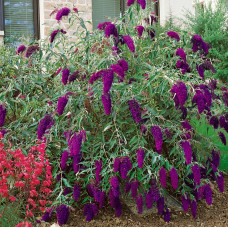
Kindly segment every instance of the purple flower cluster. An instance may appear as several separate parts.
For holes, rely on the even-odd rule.
[[[181,69],[182,74],[185,74],[187,72],[191,72],[191,67],[190,69],[189,64],[181,60],[178,60],[176,64],[176,67]]]
[[[181,144],[182,147],[185,154],[185,158],[186,162],[187,165],[191,164],[192,158],[192,149],[190,143],[187,141],[183,141]]]
[[[70,150],[70,154],[73,158],[73,156],[81,154],[81,148],[82,140],[82,136],[81,132],[77,132],[79,133],[74,133],[73,137],[70,140],[69,138],[68,145]]]
[[[127,3],[128,8],[130,5],[134,4],[135,0],[128,0]]]
[[[160,183],[161,183],[162,188],[166,188],[166,183],[167,179],[166,174],[166,169],[164,167],[160,167],[162,168],[159,170]]]
[[[60,21],[61,20],[63,16],[68,16],[70,12],[70,9],[66,7],[63,8],[59,10],[58,11],[56,15],[56,20]]]
[[[213,129],[218,129],[219,124],[219,120],[218,120],[217,116],[212,116],[210,120],[210,125],[211,125],[215,128]]]
[[[190,204],[189,196],[186,194],[181,196],[182,201],[182,205],[183,209],[185,212],[188,211]]]
[[[137,152],[137,158],[138,166],[139,168],[143,168],[144,159],[145,155],[144,150],[141,148],[139,148]]]
[[[131,185],[131,194],[132,198],[136,198],[137,196],[137,194],[139,182],[140,181],[136,180],[132,182]]]
[[[68,79],[69,83],[72,82],[73,82],[77,79],[79,75],[79,71],[78,70],[76,71],[72,74],[70,75]]]
[[[132,117],[135,121],[136,123],[140,123],[142,121],[141,114],[141,109],[138,103],[135,99],[130,100],[128,102],[130,111],[132,115]]]
[[[217,175],[216,183],[217,181],[218,188],[220,192],[224,192],[224,178],[222,172],[218,172],[220,173]]]
[[[117,176],[113,176],[111,179],[111,184],[112,190],[114,197],[119,197],[120,196],[119,181]]]
[[[176,50],[176,55],[178,55],[185,63],[186,61],[186,54],[182,48],[180,48]]]
[[[169,37],[176,39],[177,42],[180,41],[180,38],[177,32],[172,31],[168,31],[167,34]]]
[[[169,209],[167,207],[166,211],[163,212],[165,222],[169,223],[168,222],[170,221],[171,217]]]
[[[84,216],[86,216],[86,221],[91,221],[94,217],[94,216],[98,214],[98,212],[97,205],[93,203],[94,204],[90,203],[88,205],[87,203],[84,207]]]
[[[17,50],[17,54],[18,54],[25,51],[26,48],[25,45],[20,45]]]
[[[122,67],[124,71],[128,71],[129,68],[128,65],[127,61],[123,59],[121,59],[116,62]]]
[[[118,77],[119,75],[122,80],[125,76],[124,69],[118,64],[115,64],[111,65],[111,67],[112,71],[118,75]]]
[[[96,160],[95,163],[96,170],[95,171],[96,178],[96,182],[99,184],[101,180],[101,175],[100,174],[102,170],[102,161],[100,161]]]
[[[208,45],[205,43],[200,35],[194,35],[191,40],[191,41],[193,44],[192,51],[195,52],[199,50],[204,52],[204,54],[208,54]]]
[[[6,108],[2,105],[0,105],[0,126],[1,128],[4,124],[6,115]]]
[[[213,200],[212,199],[212,195],[213,193],[211,188],[209,184],[207,184],[204,191],[205,191],[205,195],[206,203],[209,205],[211,205]]]
[[[57,109],[58,114],[61,115],[62,115],[66,105],[67,105],[68,101],[68,100],[64,95],[62,98],[61,96],[58,100]]]
[[[67,163],[69,156],[69,152],[68,151],[64,151],[61,158],[61,165],[60,165],[62,170],[65,170],[67,167]]]
[[[206,99],[203,93],[201,92],[203,91],[197,90],[196,89],[196,94],[194,96],[192,100],[192,104],[196,103],[197,105],[199,114],[201,114],[206,108]]]
[[[162,147],[163,141],[163,135],[160,127],[158,126],[152,126],[151,128],[151,132],[153,136],[155,139],[155,143],[156,149],[159,154],[161,154]]]
[[[70,72],[69,69],[63,69],[62,74],[62,81],[63,85],[66,85],[67,83]]]
[[[224,133],[220,131],[219,134],[219,136],[222,142],[226,147],[227,144],[226,137]]]
[[[194,199],[191,203],[191,210],[193,218],[196,218],[197,214],[197,204],[195,200]]]
[[[170,173],[171,183],[174,190],[176,190],[178,187],[178,174],[175,168],[173,167],[170,171]]]
[[[107,24],[105,28],[105,37],[108,38],[112,35],[115,37],[118,37],[118,32],[116,27],[115,24],[109,23],[111,24]]]
[[[225,91],[222,96],[223,101],[226,107],[228,107],[228,92],[226,91]]]
[[[192,128],[189,122],[187,120],[183,122],[181,122],[182,127],[187,131],[192,129]]]
[[[30,45],[27,49],[26,54],[26,58],[29,58],[34,52],[39,50],[39,46],[37,45]]]
[[[104,31],[107,25],[112,23],[110,22],[104,22],[99,24],[98,23],[97,29],[102,30]]]
[[[137,26],[136,26],[135,30],[137,31],[139,39],[142,37],[143,31],[146,29],[141,25]]]
[[[104,93],[108,93],[111,88],[113,81],[114,75],[112,70],[109,69],[105,70],[105,71],[103,75],[103,91]]]
[[[104,110],[106,115],[110,115],[111,113],[111,106],[112,108],[111,101],[111,97],[109,93],[104,93],[103,95],[102,93],[101,99],[103,104]]]
[[[138,196],[137,195],[136,201],[139,215],[140,214],[142,214],[143,210],[143,198],[141,194]]]
[[[193,174],[196,185],[200,185],[201,181],[201,175],[199,166],[196,164],[191,167]]]
[[[183,82],[179,81],[181,82],[177,82],[177,84],[173,85],[173,86],[170,91],[174,94],[175,94],[174,100],[176,109],[179,107],[183,107],[186,101],[188,96],[187,91],[188,93],[186,85]]]
[[[63,204],[64,205],[61,205],[56,208],[57,218],[58,224],[61,226],[67,223],[67,221],[69,217],[69,207],[67,207],[67,206]]]
[[[119,197],[115,197],[113,193],[112,188],[110,188],[109,192],[109,196],[110,204],[115,210],[116,217],[120,217],[122,212],[122,208],[121,203]]]
[[[126,179],[127,177],[127,175],[128,171],[132,169],[132,165],[130,159],[127,157],[123,157],[122,159],[116,158],[114,162],[113,167],[114,168],[113,171],[116,172],[120,171],[120,172],[122,179]]]
[[[141,7],[143,10],[146,8],[146,0],[137,0],[137,2]]]
[[[38,126],[37,135],[38,139],[41,140],[47,129],[51,128],[51,127],[54,123],[52,116],[49,114],[47,114],[40,122]]]
[[[129,35],[126,35],[122,37],[124,42],[128,47],[131,52],[135,52],[135,47],[134,43],[132,39]]]
[[[164,197],[159,197],[158,202],[157,200],[157,204],[158,214],[163,214],[165,204]]]
[[[73,190],[73,197],[75,201],[78,201],[80,196],[81,189],[79,185],[77,184],[75,184]]]

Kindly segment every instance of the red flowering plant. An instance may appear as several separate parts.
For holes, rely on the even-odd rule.
[[[224,178],[219,170],[220,154],[216,144],[207,137],[203,136],[195,125],[195,121],[201,123],[206,121],[208,128],[213,128],[214,134],[226,147],[226,135],[228,123],[227,85],[213,79],[214,68],[213,61],[206,56],[211,47],[198,34],[191,36],[185,31],[168,31],[157,36],[156,29],[157,17],[151,13],[148,1],[128,0],[128,7],[124,18],[127,23],[120,20],[102,22],[91,34],[87,29],[78,9],[79,14],[66,8],[60,9],[57,13],[57,25],[47,43],[40,43],[40,48],[35,50],[27,59],[17,54],[20,73],[17,79],[4,87],[6,92],[0,89],[3,98],[2,111],[2,122],[7,135],[16,143],[32,142],[37,139],[47,141],[47,149],[53,169],[53,175],[57,180],[53,193],[58,222],[61,226],[67,222],[70,206],[84,205],[85,220],[90,221],[108,201],[115,211],[116,216],[121,216],[123,194],[127,194],[135,200],[139,213],[143,213],[143,202],[146,201],[146,206],[149,210],[154,204],[167,223],[171,218],[166,196],[170,194],[183,202],[183,209],[187,210],[191,207],[193,217],[196,217],[197,202],[205,197],[208,204],[212,204],[212,195],[211,182],[217,182],[220,192],[224,191]],[[72,17],[71,22],[80,22],[75,33],[78,39],[73,43],[68,40],[68,33],[62,33],[62,17]],[[43,220],[47,222],[55,208],[52,207],[44,213]],[[13,95],[16,93],[27,94],[24,100]],[[29,60],[32,65],[27,67]]]
[[[52,182],[52,178],[51,167],[45,151],[46,145],[43,143],[39,143],[31,148],[26,156],[21,149],[12,150],[10,144],[6,148],[2,142],[3,136],[0,132],[0,196],[1,202],[4,207],[2,214],[1,213],[0,224],[5,218],[5,213],[8,206],[12,201],[14,204],[20,212],[20,213],[24,218],[25,222],[17,225],[20,226],[24,226],[23,224],[27,226],[32,219],[40,213],[45,211],[46,207],[52,203],[49,199],[50,193],[53,191],[50,189]]]

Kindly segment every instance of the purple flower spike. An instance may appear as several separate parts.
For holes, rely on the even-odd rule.
[[[160,182],[162,187],[162,188],[166,188],[166,169],[162,167],[161,168],[159,171]]]
[[[79,185],[77,184],[75,184],[73,190],[73,197],[75,201],[78,201],[80,196],[81,189]]]
[[[2,127],[3,126],[5,121],[6,113],[7,112],[5,107],[2,105],[0,105],[0,127]]]
[[[131,194],[132,198],[136,198],[137,194],[138,186],[139,183],[137,179],[136,181],[132,182],[131,185]]]
[[[205,71],[202,65],[200,65],[196,67],[197,70],[199,75],[203,80],[204,78],[204,71]]]
[[[39,46],[37,45],[30,45],[27,49],[26,54],[26,58],[29,58],[34,52],[39,50]]]
[[[124,42],[128,47],[131,52],[135,52],[135,47],[134,43],[132,39],[129,35],[125,35],[124,37],[123,35],[123,40]]]
[[[176,39],[176,41],[179,41],[180,39],[179,35],[177,35],[179,34],[173,31],[169,31],[168,33],[167,31],[167,35],[172,38]]]
[[[51,39],[50,38],[50,43],[53,43],[54,40],[59,31],[59,29],[58,29],[56,30],[55,30],[51,33],[50,37]]]
[[[215,128],[213,129],[218,129],[219,124],[219,120],[218,119],[216,116],[212,116],[210,120],[210,125],[211,125]]]
[[[137,156],[138,166],[139,168],[143,168],[143,164],[145,155],[144,150],[141,148],[139,148],[137,152]]]
[[[101,30],[105,30],[106,26],[109,24],[111,24],[111,22],[106,22],[98,24],[97,29]]]
[[[67,162],[69,157],[69,155],[68,151],[64,151],[61,158],[61,169],[64,170],[65,170],[67,166]]]
[[[219,124],[221,128],[224,128],[226,124],[226,121],[225,116],[220,116],[219,119]]]
[[[120,61],[119,59],[117,63],[122,67],[124,71],[128,71],[129,68],[128,65],[127,61],[123,59],[120,59]]]
[[[57,216],[57,220],[59,225],[61,226],[67,223],[67,221],[69,217],[69,207],[67,207],[67,206],[63,204],[64,205],[61,205],[56,208]]]
[[[212,199],[212,193],[213,193],[211,188],[209,184],[207,184],[205,188],[205,195],[206,203],[209,205],[211,205],[213,200]]]
[[[136,201],[137,203],[138,213],[141,214],[142,214],[143,210],[143,198],[141,194],[137,197]]]
[[[196,218],[197,214],[197,204],[195,200],[193,200],[191,204],[191,210],[193,218]]]
[[[180,48],[176,50],[176,55],[180,56],[181,59],[185,62],[186,62],[186,54],[182,48]]]
[[[114,75],[112,70],[108,69],[108,71],[107,69],[103,76],[103,91],[104,93],[108,93],[111,88],[113,81]]]
[[[108,24],[105,29],[105,37],[108,38],[112,35],[115,37],[118,37],[118,32],[116,27],[115,24]]]
[[[169,209],[167,208],[165,212],[163,213],[165,222],[169,223],[167,222],[169,222],[171,217]]]
[[[181,122],[182,127],[187,131],[191,130],[192,128],[192,127],[188,121],[187,120],[183,122]]]
[[[224,92],[222,96],[223,101],[226,107],[228,107],[228,92]]]
[[[25,51],[26,48],[25,45],[20,45],[22,46],[19,46],[17,50],[17,54],[21,53],[21,52]]]
[[[67,105],[68,101],[69,100],[65,97],[61,97],[58,99],[57,110],[58,114],[61,115],[62,115],[66,105]]]
[[[38,126],[37,135],[38,139],[41,140],[42,140],[43,135],[44,135],[46,130],[50,128],[54,123],[53,119],[50,114],[47,114],[40,122]]]
[[[102,161],[100,161],[96,160],[95,162],[96,172],[95,170],[96,180],[98,184],[99,184],[101,180],[100,172],[102,171]]]
[[[200,185],[201,181],[201,175],[199,166],[196,164],[191,167],[193,174],[196,185]]]
[[[184,211],[187,212],[189,208],[190,204],[189,196],[186,194],[186,196],[184,195],[181,196],[182,202],[182,206]]]
[[[134,4],[135,0],[128,0],[127,3],[128,8],[130,5]]]
[[[158,126],[152,126],[151,128],[151,132],[153,136],[155,139],[155,143],[156,149],[159,154],[161,154],[162,147],[163,141],[163,135],[160,127]]]
[[[219,191],[223,193],[224,191],[224,178],[222,172],[219,172],[218,177],[217,175],[217,180],[216,180],[218,187]]]
[[[63,16],[68,16],[70,12],[70,9],[66,7],[63,8],[59,10],[58,11],[56,15],[56,20],[60,21],[61,20]]]
[[[137,25],[135,29],[138,33],[139,40],[142,36],[143,32],[145,29],[142,25],[141,25],[138,26]]]
[[[90,204],[86,204],[84,207],[84,216],[86,216],[86,221],[90,221],[94,218],[95,214],[94,208],[93,204],[89,203]]]
[[[112,66],[111,64],[111,70],[118,75],[123,79],[125,76],[124,70],[121,66],[117,64],[113,64]]]
[[[118,172],[120,167],[121,160],[118,158],[117,157],[114,161],[113,168],[113,172]]]
[[[158,212],[159,214],[163,214],[164,208],[164,197],[160,197],[157,202],[157,206]]]
[[[106,115],[110,115],[111,113],[111,106],[112,108],[111,103],[111,97],[109,93],[104,93],[101,98],[103,104],[104,110]]]
[[[62,81],[63,85],[66,85],[67,83],[70,72],[69,69],[64,69],[62,72]]]
[[[192,151],[190,143],[187,141],[183,141],[181,144],[182,147],[185,154],[185,158],[186,162],[187,165],[191,164],[192,156]]]
[[[137,0],[137,3],[140,4],[141,8],[144,10],[146,7],[146,0]]]
[[[145,193],[146,203],[146,204],[148,210],[152,208],[153,204],[153,197],[151,191],[147,192],[149,193]]]
[[[227,144],[226,137],[224,133],[220,131],[219,134],[219,136],[222,142],[226,147]]]
[[[136,123],[140,123],[142,119],[141,118],[141,109],[138,103],[135,99],[130,100],[128,101],[130,112],[131,110],[132,117],[135,121]]]
[[[170,171],[171,183],[174,190],[176,190],[178,187],[178,174],[175,168],[173,167]]]

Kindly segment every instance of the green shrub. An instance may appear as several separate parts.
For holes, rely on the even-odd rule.
[[[105,31],[95,30],[92,34],[86,29],[84,21],[73,10],[69,16],[69,26],[76,21],[80,24],[75,31],[77,41],[71,43],[61,31],[61,22],[57,24],[58,33],[52,43],[40,42],[39,47],[28,59],[22,54],[12,56],[5,48],[4,53],[9,55],[9,62],[14,61],[14,66],[8,66],[6,62],[1,63],[3,73],[7,71],[3,79],[0,91],[1,100],[7,110],[5,129],[9,131],[6,136],[16,145],[30,147],[39,138],[46,142],[50,160],[53,167],[53,176],[59,179],[53,193],[55,199],[53,205],[61,205],[57,210],[57,217],[60,224],[66,223],[61,218],[61,212],[68,214],[66,205],[78,205],[78,190],[81,189],[79,202],[85,205],[84,210],[88,220],[92,219],[96,211],[96,203],[103,208],[103,194],[108,195],[117,216],[121,215],[118,181],[131,189],[131,195],[136,199],[139,211],[141,213],[142,197],[146,196],[148,208],[151,201],[157,201],[160,212],[169,220],[169,210],[161,203],[167,193],[179,198],[188,196],[193,208],[196,206],[197,192],[207,191],[207,204],[211,203],[210,181],[218,181],[220,191],[222,191],[222,173],[218,172],[219,152],[215,144],[187,122],[197,119],[199,123],[210,122],[215,126],[214,134],[219,138],[227,127],[227,92],[224,84],[213,79],[213,67],[210,62],[205,62],[204,56],[205,42],[201,39],[197,50],[192,51],[192,41],[197,42],[187,32],[182,31],[177,34],[173,32],[156,34],[156,23],[145,22],[145,18],[150,18],[149,9],[142,10],[136,2],[126,10],[125,22],[118,20]],[[205,78],[200,77],[196,68],[203,64],[212,69],[205,71]],[[136,31],[135,27],[143,24],[145,30],[140,38]],[[71,78],[75,76],[75,80],[63,82],[67,68],[70,72]],[[226,122],[217,129],[216,122],[221,116]],[[121,59],[127,60],[128,66],[118,63]],[[16,73],[16,78],[12,78],[11,71]],[[108,31],[114,34],[108,37]],[[118,54],[113,50],[119,50]],[[114,77],[112,83],[112,72]]]
[[[196,13],[188,13],[186,17],[188,26],[189,26],[189,30],[195,34],[198,34],[202,36],[204,40],[212,45],[212,47],[208,56],[214,63],[216,67],[216,72],[215,77],[220,79],[227,83],[228,79],[228,17],[227,10],[228,12],[227,4],[225,0],[217,1],[214,8],[212,6],[212,1],[207,5],[202,6],[201,2],[196,4]]]

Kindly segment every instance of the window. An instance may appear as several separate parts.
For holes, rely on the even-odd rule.
[[[36,0],[25,0],[21,1],[17,0],[0,0],[0,30],[3,30],[6,40],[12,37],[23,37],[21,36],[29,37],[33,40],[37,38],[39,38],[39,24],[38,1]]]
[[[123,0],[92,0],[92,14],[93,28],[95,29],[99,23],[102,23],[108,20],[107,17],[111,18],[120,17],[121,11],[121,7],[123,4]]]

